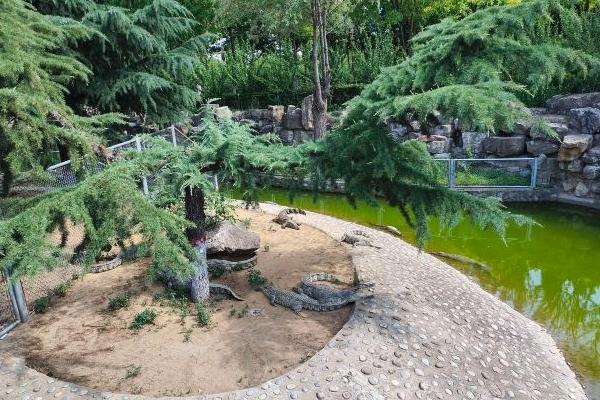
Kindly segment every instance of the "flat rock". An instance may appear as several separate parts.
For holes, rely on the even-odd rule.
[[[593,140],[593,135],[578,134],[576,135],[568,135],[564,137],[563,141],[559,150],[559,161],[571,161],[575,160],[579,158],[591,147]]]
[[[540,139],[528,140],[526,144],[527,152],[537,156],[544,154],[545,155],[553,154],[557,153],[560,147],[557,143],[546,140]]]
[[[494,154],[500,157],[507,157],[520,155],[524,153],[526,146],[525,144],[526,140],[526,136],[493,136],[486,138],[483,142],[483,150],[489,154]]]
[[[462,138],[463,148],[465,152],[476,155],[483,153],[483,143],[489,136],[489,134],[480,132],[462,132]]]
[[[240,224],[236,224],[226,221],[220,224],[217,228],[212,230],[207,233],[207,255],[218,255],[239,256],[250,255],[256,252],[260,246],[260,237],[255,233],[250,231]]]
[[[579,108],[590,107],[600,103],[600,92],[591,92],[593,93],[588,93],[568,95],[558,95],[551,98],[547,101],[548,108],[554,112],[564,112],[572,109]]]
[[[585,153],[582,157],[582,161],[587,164],[591,164],[600,163],[600,146],[595,146]]]

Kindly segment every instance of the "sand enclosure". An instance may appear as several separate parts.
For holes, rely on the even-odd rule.
[[[222,392],[253,386],[280,375],[303,362],[324,346],[339,331],[350,315],[351,307],[328,313],[304,312],[304,319],[284,308],[271,306],[263,294],[252,289],[248,282],[248,271],[235,272],[214,280],[232,286],[246,301],[225,300],[211,302],[212,322],[208,328],[198,326],[192,306],[188,316],[172,306],[156,300],[154,295],[164,290],[160,284],[149,285],[145,277],[148,260],[141,260],[101,274],[89,274],[75,282],[66,296],[55,301],[46,314],[33,315],[29,323],[19,326],[6,340],[0,341],[0,350],[25,358],[28,365],[56,378],[103,390],[154,395],[179,395]],[[354,274],[350,258],[344,247],[321,231],[303,225],[300,231],[282,229],[271,221],[271,216],[260,212],[240,210],[240,218],[252,218],[250,229],[261,235],[261,247],[257,269],[278,288],[290,288],[298,284],[305,273],[323,271],[334,273],[344,282],[352,282]],[[154,323],[136,332],[128,328],[134,315],[146,308],[155,309],[158,315]],[[107,311],[108,299],[124,291],[131,293],[130,307],[112,313]]]

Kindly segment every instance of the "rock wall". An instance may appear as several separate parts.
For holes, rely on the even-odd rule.
[[[254,109],[238,111],[231,111],[227,106],[223,107],[215,106],[215,112],[218,118],[232,118],[241,123],[249,125],[260,134],[272,133],[278,135],[285,144],[294,145],[314,140],[314,132],[312,106],[312,96],[308,96],[303,101],[300,107],[292,105],[285,106],[279,105],[270,106],[265,109]],[[334,125],[338,117],[337,113],[331,113],[329,116],[329,127]]]
[[[533,121],[517,123],[512,132],[501,132],[496,137],[482,132],[473,132],[462,129],[460,121],[445,118],[440,114],[433,115],[427,126],[409,118],[404,121],[388,121],[388,127],[391,137],[398,142],[410,139],[415,139],[425,142],[430,153],[437,158],[519,158],[538,157],[538,184],[553,189],[555,193],[583,199],[582,204],[589,203],[589,200],[600,201],[600,93],[587,93],[581,94],[556,96],[548,100],[545,108],[531,108],[533,116],[546,122],[557,135],[555,139],[540,136],[533,127]]]
[[[517,123],[512,132],[501,132],[496,137],[484,132],[476,132],[463,129],[459,120],[448,118],[436,112],[425,124],[409,117],[404,121],[392,120],[387,122],[389,135],[397,142],[413,139],[423,141],[432,155],[437,158],[538,158],[538,184],[554,193],[582,199],[584,203],[591,201],[600,202],[600,93],[581,94],[556,96],[548,100],[546,107],[530,109],[535,117],[544,121],[557,135],[556,140],[536,134],[532,121]],[[227,107],[215,107],[216,115],[222,118],[231,118],[249,125],[260,134],[273,133],[279,136],[284,143],[291,145],[299,144],[314,139],[312,108],[312,96],[307,96],[300,107],[276,105],[263,109],[232,111]],[[329,117],[329,125],[333,126],[340,119],[340,114],[332,113]],[[525,163],[515,162],[515,168],[524,168]]]

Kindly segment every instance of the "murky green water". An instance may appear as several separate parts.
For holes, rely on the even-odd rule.
[[[569,361],[581,378],[590,399],[600,399],[600,213],[584,209],[555,204],[511,204],[511,211],[531,216],[541,225],[531,229],[512,227],[508,230],[505,244],[494,232],[483,232],[465,221],[451,232],[442,232],[432,220],[434,238],[427,246],[426,251],[441,251],[468,256],[487,265],[487,270],[455,263],[455,267],[476,278],[484,288],[523,313],[544,325],[556,338]],[[415,235],[397,210],[389,207],[372,208],[362,204],[355,210],[340,195],[322,195],[315,204],[310,194],[296,197],[294,204],[299,207],[367,225],[372,224],[393,225],[403,232],[407,240],[412,241]],[[286,192],[282,191],[264,192],[261,200],[289,204]]]

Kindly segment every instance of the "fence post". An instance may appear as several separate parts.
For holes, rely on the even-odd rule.
[[[23,289],[20,281],[13,281],[11,276],[11,272],[9,268],[5,268],[4,271],[6,283],[8,286],[8,291],[10,299],[14,309],[15,315],[22,324],[27,321],[29,317],[27,306]]]
[[[538,160],[537,158],[533,158],[532,163],[531,183],[530,185],[531,189],[535,189],[537,185],[538,165]]]
[[[170,128],[172,144],[176,147],[177,146],[177,142],[176,131],[174,125],[171,125]]]
[[[144,195],[149,195],[148,181],[146,176],[142,176],[142,181],[143,191]],[[138,152],[143,152],[142,148],[141,141],[138,135],[135,138],[136,148]]]
[[[454,188],[455,186],[455,164],[456,160],[454,159],[449,159],[448,176],[448,182],[449,188]]]

